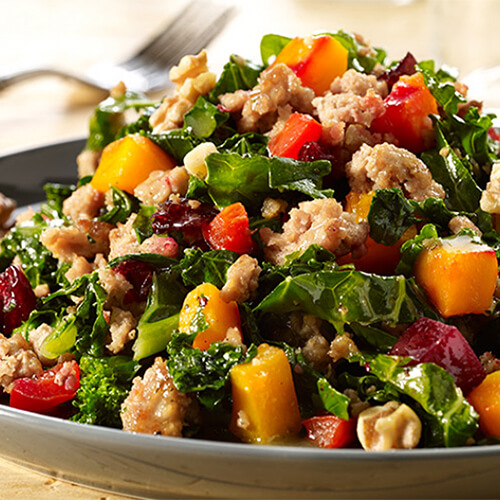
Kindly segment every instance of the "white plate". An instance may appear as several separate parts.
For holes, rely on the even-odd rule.
[[[361,450],[330,450],[310,448],[247,445],[130,434],[117,430],[83,425],[0,406],[0,455],[6,459],[50,476],[101,489],[150,498],[214,497],[219,498],[497,498],[499,493],[500,446],[448,449],[417,450],[368,453]],[[69,182],[74,179],[76,169],[74,159],[82,147],[83,141],[72,141],[14,154],[0,158],[0,191],[19,198],[22,205],[40,201],[42,183],[51,180]]]

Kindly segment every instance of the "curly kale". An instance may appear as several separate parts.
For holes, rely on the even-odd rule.
[[[85,355],[80,360],[81,384],[73,404],[79,410],[70,418],[75,422],[121,428],[120,408],[130,389],[132,380],[141,365],[124,356],[116,356],[108,358],[95,358]]]

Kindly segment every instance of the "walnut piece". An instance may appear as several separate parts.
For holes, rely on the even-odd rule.
[[[357,436],[363,448],[369,451],[384,451],[394,449],[411,449],[416,447],[420,440],[422,428],[420,420],[414,411],[408,406],[394,401],[390,401],[384,405],[371,407],[361,412],[358,417],[357,426]]]

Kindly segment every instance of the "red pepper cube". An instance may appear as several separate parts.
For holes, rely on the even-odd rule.
[[[237,202],[226,207],[220,212],[214,218],[208,225],[203,228],[203,236],[211,248],[219,250],[231,250],[241,255],[252,252],[255,247],[254,241],[252,239],[252,233],[249,227],[249,219],[245,208],[242,203]]]
[[[385,113],[375,119],[370,127],[372,132],[393,134],[399,145],[415,153],[419,153],[431,147],[434,139],[432,122],[429,115],[437,114],[438,110],[436,101],[425,84],[424,79],[421,73],[416,73],[410,76],[406,75],[401,76],[392,89],[390,93],[384,100]]]
[[[270,153],[274,156],[285,157],[294,159],[298,159],[300,150],[305,143],[316,141],[321,137],[322,131],[322,125],[309,115],[294,112],[285,123],[284,127],[280,132],[270,139],[268,146]]]

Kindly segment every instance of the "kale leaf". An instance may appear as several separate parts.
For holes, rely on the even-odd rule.
[[[78,412],[70,418],[70,420],[86,424],[99,425],[118,428],[122,427],[120,415],[122,404],[130,389],[132,380],[140,367],[139,364],[124,356],[115,356],[107,358],[97,358],[86,355],[80,358],[79,365],[81,373],[81,384],[73,403]]]
[[[142,94],[126,90],[125,94],[115,97],[109,97],[97,106],[90,120],[89,130],[89,134],[86,145],[86,149],[96,151],[100,151],[108,144],[114,141],[117,137],[121,128],[126,125],[123,120],[123,113],[130,109],[140,110],[152,106],[153,102],[148,99]]]
[[[275,190],[279,192],[288,191],[299,192],[314,198],[323,198],[333,196],[331,190],[321,190],[322,178],[330,172],[330,163],[326,161],[304,162],[287,158],[255,156],[242,156],[236,153],[213,153],[206,158],[208,173],[206,181],[208,193],[218,208],[222,208],[235,202],[243,202],[247,207],[254,208],[259,207],[264,199]]]
[[[191,347],[197,332],[191,334],[181,333],[175,334],[167,347],[167,367],[175,385],[183,393],[196,392],[201,403],[208,408],[213,410],[218,407],[229,394],[229,383],[230,369],[237,364],[251,360],[255,356],[257,351],[255,346],[251,345],[246,352],[243,346],[235,346],[225,342],[213,342],[206,351]]]
[[[214,88],[211,92],[209,96],[211,102],[217,103],[219,94],[232,93],[240,89],[245,90],[253,88],[257,83],[258,76],[264,67],[252,64],[251,62],[233,54],[230,58],[229,62],[224,65],[222,72]]]
[[[132,213],[139,211],[139,201],[133,196],[113,186],[111,187],[112,195],[112,208],[110,209],[104,214],[99,217],[99,221],[110,223],[110,224],[125,223]]]
[[[64,272],[69,268],[69,264],[59,264],[50,251],[41,243],[40,238],[42,232],[49,227],[56,227],[63,224],[63,220],[57,219],[50,221],[45,220],[41,214],[37,213],[29,220],[21,223],[13,227],[4,237],[0,243],[0,269],[3,270],[10,264],[15,256],[19,258],[22,268],[32,287],[35,287],[40,284],[47,284],[52,288],[65,281],[64,276]]]
[[[382,276],[349,270],[338,270],[327,272],[317,272],[302,274],[295,277],[288,277],[263,299],[254,310],[260,313],[284,313],[296,310],[302,310],[331,323],[339,332],[343,332],[344,324],[354,322],[369,324],[383,322],[398,323],[413,322],[419,315],[420,303],[414,295],[411,286],[403,276]]]
[[[359,362],[363,366],[368,366],[368,372],[390,386],[399,393],[410,398],[419,405],[415,409],[428,424],[425,438],[427,446],[444,446],[448,447],[463,446],[474,435],[478,428],[478,415],[462,394],[461,390],[456,387],[452,375],[439,366],[432,363],[422,363],[412,366],[408,366],[408,358],[404,358],[379,354],[375,356],[356,354],[350,360]]]

